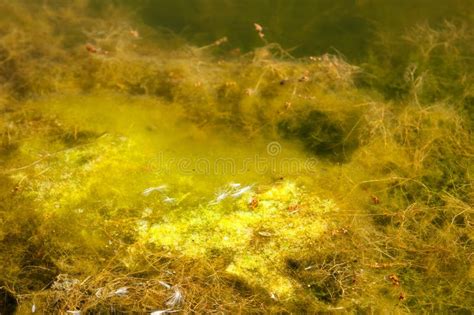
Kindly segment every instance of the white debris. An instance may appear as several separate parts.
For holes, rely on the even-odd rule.
[[[271,299],[272,299],[276,301],[278,301],[278,299],[277,295],[273,292],[272,291],[270,295]]]
[[[33,304],[31,310],[32,313],[35,313],[36,311],[36,306],[37,305]]]
[[[173,290],[173,294],[169,297],[166,303],[166,305],[172,308],[182,303],[184,299],[182,294],[178,287],[177,286],[173,286],[163,281],[159,281],[160,284],[164,287],[169,290]],[[159,312],[169,312],[169,310],[164,310],[162,311],[156,311]],[[162,313],[156,313],[159,314],[164,314]]]
[[[173,307],[182,303],[184,298],[180,290],[176,287],[172,287],[172,288],[174,291],[173,295],[167,300],[166,305],[172,307]]]
[[[166,196],[163,200],[163,202],[168,203],[170,204],[175,203],[176,199],[168,196]]]
[[[236,183],[232,182],[228,184],[227,184],[224,189],[220,190],[216,195],[216,198],[210,202],[211,205],[215,205],[221,202],[227,198],[229,197],[236,198],[240,197],[244,194],[252,190],[253,185],[243,187],[242,188],[240,183]]]
[[[250,186],[246,186],[238,190],[234,193],[230,197],[237,198],[241,196],[247,192],[251,191],[251,190],[253,186],[254,185],[248,185]]]
[[[171,285],[163,281],[159,281],[160,284],[167,289],[171,289],[172,287]]]
[[[67,313],[75,315],[81,315],[81,311],[79,310],[72,310],[74,311],[68,310]]]
[[[68,291],[81,283],[78,279],[71,278],[69,275],[65,274],[61,274],[56,277],[56,281],[51,285],[52,289],[57,290],[64,291]]]
[[[99,288],[98,290],[97,288],[95,295],[97,298],[101,298],[103,293],[103,288]]]
[[[166,190],[167,189],[167,185],[159,185],[161,186],[151,187],[150,187],[146,189],[142,192],[142,195],[147,196],[154,192],[162,192]]]
[[[229,192],[226,190],[222,190],[224,191],[220,191],[216,194],[216,198],[210,202],[210,205],[214,205],[218,204],[228,197],[229,196]]]
[[[128,294],[128,287],[122,287],[118,289],[112,294],[119,296],[123,296]]]
[[[218,194],[215,200],[215,203],[219,203],[223,200],[228,197],[229,194],[226,192],[222,192]]]
[[[273,236],[273,234],[269,232],[265,231],[259,231],[258,234],[264,237],[269,237]]]

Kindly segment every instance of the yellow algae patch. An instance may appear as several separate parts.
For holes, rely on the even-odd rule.
[[[322,218],[324,213],[337,210],[336,204],[329,199],[320,200],[293,179],[278,179],[268,170],[261,171],[256,167],[251,167],[242,174],[212,172],[199,174],[180,169],[179,161],[196,157],[211,163],[228,155],[233,164],[259,153],[270,163],[276,163],[290,156],[300,161],[306,156],[294,147],[284,146],[280,156],[267,155],[266,144],[258,140],[260,153],[236,140],[230,150],[226,137],[217,137],[209,129],[197,138],[192,136],[195,126],[182,120],[178,112],[170,111],[165,116],[159,102],[100,94],[68,98],[69,106],[65,107],[61,98],[31,102],[25,107],[29,110],[42,108],[42,119],[49,128],[41,131],[41,136],[23,141],[18,150],[24,163],[20,170],[12,172],[10,178],[22,183],[23,193],[35,200],[35,211],[50,222],[40,229],[46,234],[61,227],[52,237],[57,248],[66,248],[78,256],[113,251],[116,244],[142,245],[152,245],[161,252],[176,253],[191,259],[209,261],[217,254],[227,262],[222,270],[239,278],[252,286],[262,288],[281,299],[289,299],[297,284],[284,272],[286,259],[316,241],[327,228],[327,222]],[[54,262],[67,272],[75,272],[84,267],[78,258],[70,262],[65,255]],[[130,269],[138,265],[138,252],[131,251],[119,259]],[[161,173],[163,160],[161,151],[177,162],[166,166],[168,172]],[[195,148],[196,143],[207,145]],[[170,130],[179,129],[170,136]]]
[[[306,247],[309,242],[317,240],[327,228],[327,224],[321,215],[328,211],[336,211],[337,207],[334,201],[313,199],[310,208],[299,205],[304,197],[296,184],[289,180],[275,185],[262,193],[252,193],[238,200],[220,204],[203,206],[166,222],[152,224],[146,233],[140,233],[143,241],[163,247],[168,250],[177,251],[196,258],[209,258],[215,250],[229,252],[232,257],[226,271],[243,279],[251,285],[263,288],[280,299],[290,298],[294,288],[293,282],[284,271],[286,258]],[[260,200],[257,206],[251,207],[252,200]]]

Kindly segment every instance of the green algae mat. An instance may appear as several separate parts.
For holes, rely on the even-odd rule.
[[[473,35],[472,22],[447,21],[436,25],[421,23],[374,46],[365,63],[352,64],[339,53],[297,56],[269,38],[265,24],[249,23],[257,44],[246,51],[238,50],[226,36],[199,47],[167,29],[147,26],[124,5],[108,5],[85,1],[32,4],[20,1],[0,4],[0,314],[181,314],[448,313],[470,314],[474,309],[473,224],[474,118]]]

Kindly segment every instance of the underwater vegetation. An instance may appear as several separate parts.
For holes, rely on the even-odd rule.
[[[474,309],[473,224],[474,118],[473,37],[471,25],[448,21],[436,26],[420,23],[395,41],[376,42],[366,64],[352,65],[341,55],[327,54],[297,58],[267,36],[265,24],[249,24],[262,44],[245,53],[235,51],[225,36],[201,47],[193,46],[169,30],[149,28],[120,6],[91,6],[88,1],[62,2],[0,2],[0,314],[192,313],[251,314],[376,313],[471,313]]]

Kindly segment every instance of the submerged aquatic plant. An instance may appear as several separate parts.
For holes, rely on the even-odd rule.
[[[224,44],[223,40],[197,49],[165,34],[156,33],[115,10],[108,18],[96,18],[79,5],[31,10],[28,3],[2,3],[0,43],[0,76],[1,106],[0,127],[0,307],[6,301],[20,312],[68,313],[107,312],[112,308],[117,312],[182,313],[312,313],[342,310],[349,312],[465,312],[473,308],[472,293],[473,138],[471,124],[461,106],[469,98],[473,77],[454,70],[470,63],[462,55],[470,50],[470,31],[448,23],[439,30],[422,24],[406,37],[421,59],[393,72],[397,77],[382,83],[402,82],[407,97],[389,100],[368,89],[378,84],[369,80],[360,88],[361,69],[334,55],[293,59],[279,45],[267,43],[244,56],[216,55],[211,50]],[[239,174],[235,165],[226,172],[190,165],[188,158],[203,155],[208,166],[229,156],[235,164],[257,154],[269,166],[261,169],[247,163]],[[298,165],[317,160],[317,166],[294,171],[288,161],[296,160]],[[276,152],[268,152],[267,144],[275,139],[284,146]],[[255,24],[257,35],[263,38],[267,29]],[[460,85],[454,94],[448,93],[454,85]]]

